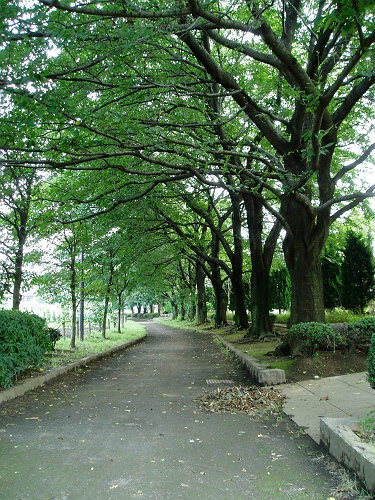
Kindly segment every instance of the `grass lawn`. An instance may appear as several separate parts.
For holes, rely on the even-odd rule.
[[[55,350],[46,356],[46,364],[43,368],[56,368],[89,356],[95,354],[105,351],[113,347],[121,345],[129,341],[142,337],[146,332],[144,327],[138,323],[128,320],[122,328],[122,333],[120,334],[114,329],[107,330],[106,335],[107,339],[103,339],[101,332],[95,331],[90,334],[86,334],[83,342],[76,338],[76,346],[73,350],[70,345],[70,338],[61,339],[56,343]]]

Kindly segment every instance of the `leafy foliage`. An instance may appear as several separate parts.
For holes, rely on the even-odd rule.
[[[270,309],[278,309],[281,314],[281,310],[286,310],[290,308],[291,294],[291,290],[290,279],[289,274],[287,268],[285,266],[277,268],[271,272],[270,279]]]
[[[108,1],[101,3],[81,2],[75,6],[62,2],[20,2],[15,6],[6,5],[0,23],[3,35],[0,50],[0,64],[7,69],[0,84],[5,97],[1,110],[0,144],[4,162],[10,165],[50,169],[53,192],[48,198],[59,202],[66,211],[61,218],[67,221],[102,214],[157,190],[157,186],[194,176],[206,185],[230,191],[235,202],[236,194],[258,197],[271,214],[277,215],[287,233],[284,249],[292,282],[292,323],[303,321],[323,321],[324,311],[320,280],[313,280],[330,224],[368,196],[373,196],[373,187],[354,187],[353,170],[370,155],[373,147],[365,125],[373,118],[374,78],[373,72],[374,34],[373,1],[348,0],[317,2],[281,2],[217,2],[189,2],[170,7],[170,2],[140,2],[141,8],[134,9],[126,2]],[[214,235],[238,264],[242,258],[242,247],[235,256],[231,247],[240,248],[242,230],[237,230],[231,246],[227,234]],[[255,243],[261,240],[262,220],[247,209],[249,234],[259,227],[251,252],[263,258]],[[185,185],[186,194],[191,197],[191,186]],[[114,292],[115,284],[111,283],[107,290]],[[362,151],[358,159],[354,150]]]
[[[370,339],[373,334],[375,334],[375,317],[373,316],[369,316],[356,321],[351,322],[349,325],[351,330],[352,330],[362,337]]]
[[[341,275],[341,261],[337,252],[326,252],[321,261],[322,268],[323,286],[324,308],[332,309],[341,305],[342,284]]]
[[[344,307],[356,311],[363,312],[364,308],[369,300],[374,297],[374,277],[375,269],[373,253],[369,244],[365,242],[364,237],[349,230],[347,237],[346,246],[344,252],[344,259],[342,265],[342,277],[343,289],[342,302]]]
[[[375,388],[375,333],[374,333],[371,338],[371,342],[368,355],[368,378],[370,385],[374,390]]]
[[[342,341],[340,333],[335,332],[331,326],[326,324],[313,322],[308,322],[306,323],[300,323],[292,326],[287,335],[288,341],[292,347],[298,344],[298,349],[301,353],[305,353],[310,356],[312,356],[320,350],[323,346],[326,348],[332,347],[338,344]]]
[[[6,388],[12,385],[14,376],[31,366],[38,366],[43,364],[44,354],[54,349],[56,334],[51,332],[47,327],[44,319],[34,314],[16,311],[0,310],[0,385]]]

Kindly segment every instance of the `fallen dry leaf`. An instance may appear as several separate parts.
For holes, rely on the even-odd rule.
[[[280,411],[282,404],[286,397],[278,391],[272,388],[252,386],[252,387],[232,386],[234,387],[220,388],[213,392],[206,393],[197,400],[200,407],[210,412],[225,413],[233,413],[237,412],[252,415],[265,411]]]

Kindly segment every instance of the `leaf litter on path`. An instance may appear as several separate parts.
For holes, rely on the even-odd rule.
[[[245,413],[253,416],[265,411],[274,412],[280,412],[283,403],[286,397],[278,391],[272,388],[252,386],[251,387],[233,386],[234,387],[218,388],[217,390],[203,394],[197,401],[200,408],[210,412],[225,413]]]

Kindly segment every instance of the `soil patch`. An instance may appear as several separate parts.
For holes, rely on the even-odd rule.
[[[225,341],[233,344],[236,348],[257,359],[260,363],[264,363],[267,367],[284,369],[286,374],[287,382],[295,382],[320,378],[344,375],[352,373],[367,372],[367,351],[360,349],[352,349],[350,352],[341,350],[331,351],[322,351],[312,357],[300,357],[292,359],[291,356],[274,356],[275,347],[280,344],[286,332],[286,328],[280,327],[276,329],[278,336],[277,340],[257,342],[253,341],[247,342],[242,341],[245,332],[239,332],[231,333],[226,330],[217,331],[218,334],[222,336]]]

